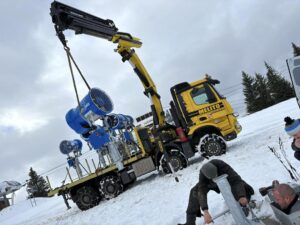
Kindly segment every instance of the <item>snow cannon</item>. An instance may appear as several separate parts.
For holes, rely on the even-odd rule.
[[[113,104],[110,98],[105,92],[101,90],[96,88],[92,88],[86,96],[81,100],[80,104],[82,108],[82,112],[80,113],[85,116],[91,113],[94,113],[95,115],[102,116],[109,114],[113,109]]]
[[[133,125],[133,119],[132,117],[128,115],[118,114],[112,114],[108,115],[107,121],[110,128],[110,129],[114,130],[118,129],[119,130],[124,129],[128,127],[132,127]]]
[[[123,135],[123,140],[124,138],[125,142],[132,142],[130,143],[134,142],[133,136],[132,135],[130,131],[129,133],[126,129],[126,131],[124,131],[122,135]]]
[[[71,157],[67,159],[67,164],[68,162],[69,167],[71,167],[75,168],[76,167],[75,164],[75,158]]]
[[[90,143],[94,150],[100,150],[103,146],[109,142],[110,142],[110,138],[108,133],[107,133],[103,127],[99,126],[96,127],[96,128],[89,136],[86,140]]]
[[[80,140],[76,139],[75,139],[71,141],[65,140],[62,141],[59,146],[61,153],[67,155],[71,153],[71,152],[78,153],[76,152],[80,153],[82,149],[82,142]]]
[[[128,115],[124,115],[126,118],[126,126],[129,127],[133,127],[134,125],[134,121],[133,117],[132,117]]]
[[[65,118],[68,125],[77,133],[83,135],[87,133],[91,130],[93,126],[92,124],[98,119],[110,113],[113,109],[113,104],[109,96],[105,92],[101,90],[96,88],[92,88],[86,96],[82,99],[80,103],[80,107],[74,108],[68,111]]]
[[[80,140],[76,139],[72,140],[63,140],[60,144],[59,146],[61,153],[67,155],[67,162],[69,166],[75,169],[79,179],[83,177],[82,172],[80,166],[79,158],[81,155],[82,146],[82,142]],[[68,155],[72,152],[75,155],[73,156]]]

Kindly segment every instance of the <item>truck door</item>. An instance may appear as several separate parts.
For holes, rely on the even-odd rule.
[[[192,120],[194,126],[195,125],[205,122],[209,122],[213,118],[212,114],[223,110],[224,109],[224,105],[221,100],[220,96],[213,90],[209,84],[205,83],[193,87],[190,89],[182,93],[182,97],[185,103],[185,106],[189,120]],[[220,116],[219,114],[218,117]]]
[[[289,71],[293,86],[296,96],[298,105],[300,108],[300,56],[298,56],[287,60],[287,64],[289,69]]]

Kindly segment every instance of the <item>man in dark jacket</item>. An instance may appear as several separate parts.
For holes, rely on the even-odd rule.
[[[204,220],[206,224],[213,222],[210,214],[208,210],[207,197],[207,193],[212,190],[220,194],[220,191],[216,183],[212,179],[227,173],[228,177],[227,178],[230,185],[234,197],[242,206],[246,206],[254,192],[253,188],[244,181],[241,178],[233,169],[233,168],[223,161],[222,160],[214,159],[204,164],[200,170],[199,181],[190,191],[189,201],[186,213],[186,224],[177,224],[180,225],[195,225],[196,217],[202,217],[201,209],[204,216]]]

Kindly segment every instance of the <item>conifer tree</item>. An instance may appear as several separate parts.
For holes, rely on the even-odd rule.
[[[31,167],[29,172],[29,176],[30,178],[27,183],[27,189],[29,193],[29,194],[28,198],[41,197],[47,197],[47,193],[49,190],[49,186],[48,184],[43,177],[38,175]]]
[[[267,69],[267,75],[266,73],[267,79],[267,86],[274,104],[281,102],[290,98],[295,97],[294,91],[291,85],[291,83],[284,79],[285,78],[268,64],[265,61],[265,65]]]
[[[257,111],[255,107],[255,101],[256,97],[254,91],[254,78],[253,78],[247,74],[243,71],[242,72],[242,77],[243,91],[245,98],[245,102],[247,110],[248,113],[252,113],[256,111]]]
[[[299,56],[300,56],[300,47],[299,47],[295,44],[292,42],[293,51],[294,57]]]
[[[255,75],[254,90],[256,97],[255,103],[256,107],[255,107],[257,112],[258,111],[273,105],[273,101],[270,94],[269,90],[267,86],[267,79],[265,78],[260,74],[256,73]]]

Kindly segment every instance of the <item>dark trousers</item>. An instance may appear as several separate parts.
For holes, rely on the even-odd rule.
[[[189,215],[193,215],[199,217],[201,217],[201,213],[199,201],[198,196],[198,184],[196,184],[190,191],[188,206],[186,212]],[[244,188],[245,190],[246,196],[245,196],[249,201],[254,192],[254,191],[252,187],[248,184],[246,182],[242,181],[235,184],[231,185],[232,191],[234,197],[238,202],[239,198],[236,193],[237,193],[236,189],[239,188]],[[242,185],[243,187],[240,186]]]
[[[190,215],[193,215],[199,217],[201,216],[200,206],[198,198],[198,184],[196,184],[190,191],[189,200],[187,209],[186,213]]]

